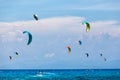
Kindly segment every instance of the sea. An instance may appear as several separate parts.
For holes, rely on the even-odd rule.
[[[5,70],[0,70],[0,80],[120,80],[120,69],[19,69],[21,70],[17,69],[11,70],[6,69],[8,70],[3,69]]]

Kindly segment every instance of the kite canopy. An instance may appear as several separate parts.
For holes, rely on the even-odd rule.
[[[72,52],[71,51],[71,50],[70,46],[66,46],[67,50],[68,48],[68,53]]]
[[[26,34],[24,33],[28,34],[28,40],[27,45],[29,45],[32,41],[32,34],[31,33],[27,31],[23,31],[23,34]]]
[[[104,58],[104,62],[105,61],[108,59]]]
[[[9,56],[9,59],[12,60],[12,56]]]
[[[18,52],[15,52],[16,56],[20,55],[18,53]]]
[[[99,55],[102,56],[102,53]]]
[[[83,26],[85,23],[86,27],[86,32],[89,32],[90,30],[90,24],[88,22],[84,21],[82,22]]]
[[[79,40],[78,43],[79,41],[79,45],[82,45],[82,41]]]
[[[89,56],[89,54],[87,53],[85,53],[88,58]]]
[[[38,20],[38,16],[35,14],[33,14],[34,19],[37,21]]]

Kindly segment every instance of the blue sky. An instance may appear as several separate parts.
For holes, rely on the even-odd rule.
[[[88,69],[95,68],[120,68],[120,48],[119,50],[120,44],[120,36],[119,38],[120,32],[120,1],[116,0],[90,0],[92,1],[86,0],[58,0],[60,1],[52,0],[16,0],[8,1],[0,0],[1,5],[0,6],[0,45],[0,54],[0,69],[36,69],[83,69],[90,68]],[[28,37],[21,32],[26,31],[24,30],[30,31],[33,36],[33,40],[31,44],[28,46],[27,45],[26,46]],[[82,22],[83,21],[87,21],[91,24],[91,28],[90,32],[86,33],[85,30],[85,26],[81,24]],[[71,46],[72,52],[71,50],[70,56],[68,53],[66,47],[67,45]],[[39,20],[35,21],[33,17],[33,14],[37,14],[39,16]],[[81,40],[83,44],[79,48],[78,41]],[[89,53],[89,58],[85,57],[85,53]],[[18,58],[15,54],[16,50],[19,54]],[[14,59],[10,60],[9,59],[10,54],[13,58]],[[103,53],[103,57],[100,57],[99,53]],[[108,58],[106,62],[105,63],[104,58]]]

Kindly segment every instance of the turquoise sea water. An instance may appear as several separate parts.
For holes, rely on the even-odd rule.
[[[57,70],[59,69],[54,70],[52,69],[53,70],[48,69],[50,70],[45,70],[41,69],[43,70],[36,69],[38,70],[33,69],[35,70],[30,69],[32,70],[27,70],[23,69],[25,70],[0,70],[0,80],[120,80],[120,69],[72,69],[74,70],[70,69],[61,69]]]

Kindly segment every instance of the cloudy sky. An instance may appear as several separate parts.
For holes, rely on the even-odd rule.
[[[0,62],[0,69],[56,69],[86,69],[97,68],[101,69],[106,68],[120,68],[120,1],[116,0],[80,0],[5,0],[0,0],[1,5],[0,6]],[[23,31],[28,31],[33,35],[33,39],[31,44],[27,46],[28,36],[25,34],[23,34]],[[89,22],[91,26],[91,29],[87,34],[85,25],[82,25],[83,20]],[[36,21],[35,21],[33,17],[33,14],[37,14],[40,20]],[[71,48],[71,52],[69,55],[67,48],[65,47],[69,45]],[[80,47],[78,43],[79,39],[80,40],[82,41],[82,45]],[[19,56],[15,56],[15,52],[19,52]],[[87,58],[85,54],[85,53],[89,53],[89,57]],[[12,60],[9,59],[9,56],[12,56]],[[101,58],[100,53],[104,54]],[[108,59],[106,60],[108,61],[104,61],[104,58]]]

